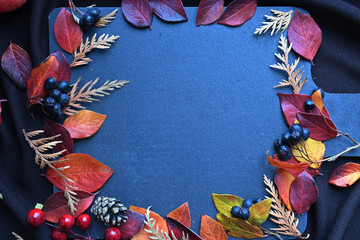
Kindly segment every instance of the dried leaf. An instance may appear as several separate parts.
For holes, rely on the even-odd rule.
[[[274,33],[277,34],[281,28],[282,30],[281,34],[285,31],[290,23],[293,11],[291,10],[288,12],[284,12],[276,10],[271,9],[270,11],[276,16],[271,16],[265,15],[266,19],[270,21],[264,22],[263,21],[263,25],[259,28],[256,28],[254,34],[262,34],[266,32],[271,29],[271,37]]]
[[[218,24],[221,24],[231,26],[239,26],[243,24],[249,20],[254,14],[256,10],[257,6],[257,0],[233,0],[235,1],[231,2],[225,10],[223,15],[221,17],[218,22]]]
[[[88,110],[82,110],[77,113],[68,117],[63,123],[64,127],[68,130],[72,138],[77,139],[86,138],[91,136],[97,132],[105,120],[107,116]]]
[[[312,17],[304,13],[301,15],[299,10],[297,10],[294,15],[290,23],[288,31],[288,37],[289,41],[292,45],[293,50],[305,58],[312,62],[314,57],[316,54],[321,44],[322,40],[322,34],[321,30]]]
[[[330,184],[341,187],[349,187],[355,183],[356,181],[360,179],[360,164],[351,162],[346,164],[345,164],[336,168],[331,174],[328,181],[329,183]]]
[[[305,171],[298,175],[292,183],[290,189],[290,200],[293,210],[299,214],[305,213],[306,212],[310,209],[311,205],[317,201],[318,197],[318,189],[314,180],[306,171]]]
[[[172,233],[176,238],[177,239],[182,239],[183,237],[183,235],[188,236],[188,239],[191,240],[202,240],[202,238],[193,231],[178,221],[174,219],[169,217],[165,217],[166,223],[167,223],[168,231]],[[174,237],[171,239],[175,240]]]
[[[273,159],[268,153],[267,155],[267,159],[270,165],[277,168],[288,169],[305,169],[311,164],[307,163],[300,163],[295,160],[296,161],[290,161],[291,159],[287,161],[280,161],[277,154],[275,154]],[[293,155],[292,158],[294,158]]]
[[[243,200],[242,198],[233,195],[227,194],[217,194],[213,193],[212,195],[213,201],[215,206],[218,211],[226,216],[231,217],[231,208],[234,206],[242,206]]]
[[[201,222],[200,235],[203,240],[228,240],[227,234],[226,233],[222,225],[218,222],[210,217],[206,215],[203,215],[201,219]]]
[[[146,0],[123,0],[121,8],[124,16],[126,20],[136,27],[142,28],[146,27],[150,27],[151,29],[152,19],[152,9],[148,1]]]
[[[62,155],[64,156],[72,153],[74,144],[69,132],[68,131],[65,127],[58,123],[48,119],[46,119],[44,123],[44,128],[45,134],[48,138],[49,137],[57,135],[61,135],[53,140],[60,141],[62,142],[53,147],[54,152],[58,152],[63,151]]]
[[[57,59],[59,63],[59,75],[57,81],[57,82],[64,81],[70,82],[71,78],[71,70],[70,65],[68,61],[64,55],[60,50],[57,50],[52,53],[49,55],[54,55]]]
[[[321,113],[323,112],[324,106],[323,100],[321,94],[321,90],[318,90],[314,92],[311,97],[312,100]]]
[[[222,13],[224,8],[224,0],[201,0],[198,9],[196,21],[197,26],[203,25],[207,25],[213,23],[218,20]]]
[[[167,217],[169,217],[178,221],[184,225],[189,228],[191,227],[191,218],[189,209],[188,202],[186,202],[179,207],[168,214]]]
[[[259,226],[260,225],[266,221],[269,215],[269,212],[271,208],[272,200],[270,199],[266,199],[262,201],[254,204],[249,208],[250,213],[250,217],[248,221],[252,224],[255,225]]]
[[[294,157],[300,162],[307,163],[311,163],[310,167],[316,169],[320,168],[322,162],[317,162],[323,159],[325,152],[325,145],[320,141],[318,141],[310,138],[305,141],[300,141],[298,144],[291,146],[291,151]]]
[[[332,121],[328,118],[321,115],[312,114],[308,113],[297,113],[297,117],[302,127],[306,128],[310,130],[310,138],[315,139],[313,140],[324,141],[329,140],[336,137],[337,135],[336,127]]]
[[[288,209],[291,211],[292,209],[290,202],[290,187],[295,178],[291,173],[283,169],[277,169],[276,173],[274,177],[274,182],[275,182],[279,192],[279,194],[282,200]]]
[[[116,9],[104,17],[101,17],[94,25],[94,26],[99,27],[104,27],[111,22],[116,18],[116,15],[118,11],[118,9]]]
[[[139,213],[129,210],[126,211],[126,216],[128,217],[127,221],[121,224],[118,228],[120,230],[121,234],[121,240],[125,240],[130,239],[142,229],[145,223],[144,222],[146,218],[145,217],[145,216]]]
[[[98,161],[92,157],[86,154],[80,153],[73,153],[61,158],[59,163],[55,163],[52,165],[58,169],[64,168],[62,175],[74,181],[73,186],[80,190],[88,192],[93,192],[101,188],[110,177],[113,173],[113,170],[104,164]],[[45,176],[52,183],[59,189],[64,190],[65,188],[64,182],[62,178],[52,169],[48,169]],[[65,159],[67,161],[60,161]]]
[[[32,67],[31,60],[29,54],[23,49],[19,46],[15,44],[10,42],[10,44],[2,56],[1,63],[2,68],[7,74],[17,87],[22,90],[26,89],[26,82],[30,74]]]
[[[57,17],[54,26],[54,35],[57,42],[61,48],[67,52],[72,54],[80,45],[83,37],[83,33],[81,29],[79,24],[75,21],[72,15],[69,11],[64,8],[62,8]]]
[[[184,7],[181,0],[174,0],[170,1],[166,0],[149,0],[150,4],[153,9],[154,13],[160,18],[165,21],[170,22],[179,22],[188,21]]]

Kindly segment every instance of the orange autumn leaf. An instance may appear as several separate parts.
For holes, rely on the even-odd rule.
[[[274,177],[274,180],[277,186],[279,193],[280,196],[287,208],[291,211],[292,211],[290,200],[290,188],[291,184],[295,179],[295,177],[289,172],[283,169],[277,169],[276,173]]]
[[[323,112],[324,105],[323,100],[321,94],[321,90],[318,90],[314,92],[311,97],[312,100],[321,113]]]
[[[201,219],[201,222],[200,235],[203,240],[227,240],[228,238],[226,233],[222,225],[218,222],[210,217],[206,215],[203,215]]]
[[[159,234],[160,234],[162,230],[164,233],[168,233],[168,230],[166,222],[161,216],[156,213],[152,211],[150,213],[150,218],[155,220],[156,227],[157,225]],[[152,235],[152,234],[145,231],[145,229],[148,229],[149,231],[149,227],[147,225],[143,225],[145,226],[136,234],[130,239],[133,240],[149,240]],[[145,215],[145,214],[147,210],[143,208],[132,206],[131,207],[130,205],[129,210],[140,213],[140,214]]]
[[[277,154],[273,156],[275,157],[273,159],[268,153],[267,155],[267,159],[270,165],[277,168],[288,169],[304,169],[308,167],[309,165],[309,163],[292,163],[289,161],[283,161],[279,160]]]
[[[72,138],[77,139],[86,138],[91,136],[97,132],[105,120],[107,116],[88,110],[82,110],[77,113],[68,117],[64,122],[63,125],[69,132]]]
[[[189,228],[191,227],[191,218],[189,209],[188,202],[186,202],[179,207],[168,214],[167,217],[169,217],[174,219],[178,221],[184,225]]]
[[[352,185],[358,180],[360,179],[360,164],[356,163],[350,162],[335,169],[331,174],[328,182],[333,185],[341,187],[348,187]]]

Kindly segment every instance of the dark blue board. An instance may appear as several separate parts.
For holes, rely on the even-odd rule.
[[[264,20],[264,14],[270,14],[270,8],[259,6],[253,18],[242,26],[234,28],[216,24],[198,27],[195,23],[197,8],[185,8],[190,22],[175,24],[164,23],[154,16],[152,30],[133,28],[119,12],[116,20],[105,28],[92,29],[87,35],[107,33],[121,36],[110,50],[94,50],[88,56],[94,61],[87,65],[73,69],[72,83],[81,75],[83,84],[100,76],[99,85],[109,79],[124,79],[132,82],[96,103],[86,106],[91,110],[108,116],[100,131],[91,138],[75,142],[74,152],[86,153],[114,169],[114,174],[101,190],[100,194],[119,198],[126,206],[133,205],[145,208],[151,205],[153,210],[163,216],[185,202],[189,202],[192,219],[192,229],[199,233],[201,215],[206,214],[214,218],[217,212],[212,202],[211,193],[225,193],[237,195],[243,198],[253,198],[266,195],[262,179],[264,173],[272,179],[275,169],[266,162],[266,151],[272,149],[273,142],[286,128],[276,92],[291,93],[290,89],[272,89],[284,77],[283,73],[268,67],[278,61],[273,54],[278,52],[279,34],[271,38],[269,33],[258,36],[252,33]],[[326,93],[325,103],[337,127],[346,132],[351,132],[355,139],[360,139],[359,124],[360,108],[354,108],[353,103],[360,102],[360,95],[334,94]],[[326,155],[333,155],[352,143],[343,137],[326,142]],[[309,95],[315,86],[311,77],[311,64],[307,61],[300,61],[309,81],[301,92]],[[60,9],[55,9],[50,15],[50,51],[60,49],[53,37],[53,24]],[[104,228],[97,222],[90,231],[101,238]],[[299,231],[305,231],[307,215],[299,216]],[[284,11],[297,10],[290,7],[272,8]],[[105,15],[114,9],[105,8],[101,10]],[[269,221],[263,225],[268,228],[275,226]],[[360,155],[358,151],[349,154],[355,156]]]

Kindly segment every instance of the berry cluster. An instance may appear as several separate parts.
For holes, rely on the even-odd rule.
[[[97,22],[101,17],[101,13],[99,9],[97,8],[90,8],[84,13],[80,19],[79,23],[82,30],[85,31],[87,30]]]
[[[302,128],[300,124],[294,123],[294,124],[290,126],[289,131],[285,133],[283,133],[280,139],[275,140],[274,145],[276,153],[277,153],[280,160],[289,160],[292,156],[290,149],[291,145],[295,145],[298,143],[303,139],[305,142],[310,136],[310,130],[305,128]]]
[[[44,85],[44,89],[51,92],[50,93],[43,101],[43,105],[45,108],[46,112],[50,115],[52,119],[58,122],[60,122],[64,119],[65,115],[61,108],[65,107],[68,104],[70,99],[67,93],[69,92],[70,88],[70,84],[66,81],[60,81],[58,84],[57,81],[54,77],[50,77],[45,80]]]
[[[250,213],[249,208],[254,204],[262,201],[264,199],[260,198],[256,198],[252,200],[248,199],[244,200],[242,204],[242,207],[238,206],[233,206],[231,210],[231,215],[236,218],[239,218],[243,220],[248,220],[250,217]]]
[[[316,105],[314,103],[311,99],[309,99],[304,102],[304,107],[306,110],[310,110],[314,109]],[[317,91],[320,90],[320,92],[323,99],[325,95],[325,94],[324,90],[321,88],[315,88],[312,93],[312,94]]]

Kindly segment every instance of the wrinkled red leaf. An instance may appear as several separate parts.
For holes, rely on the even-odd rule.
[[[148,27],[152,28],[151,27],[153,15],[152,14],[153,11],[152,8],[147,0],[123,0],[122,3],[122,11],[124,16],[126,20],[136,27],[141,27],[139,28]]]
[[[26,82],[30,74],[32,67],[31,60],[29,54],[23,49],[19,46],[11,42],[9,46],[6,50],[2,56],[1,63],[2,68],[12,80],[18,88],[22,90],[26,89]]]
[[[304,113],[299,113],[298,112],[297,117],[302,127],[307,128],[310,130],[310,137],[313,139],[320,141],[325,141],[336,137],[337,135],[336,127],[332,121],[328,118],[319,115]]]
[[[307,163],[301,163],[296,160],[293,156],[292,157],[290,160],[286,161],[282,161],[278,158],[278,154],[275,154],[273,159],[268,153],[267,155],[267,159],[270,165],[277,168],[288,169],[304,169],[308,167],[310,165]],[[295,160],[296,161],[289,161],[294,158]]]
[[[58,141],[62,141],[62,143],[60,143],[53,147],[54,152],[59,152],[65,149],[66,150],[62,155],[64,156],[72,153],[73,149],[73,144],[74,146],[73,140],[70,135],[70,134],[64,126],[58,123],[48,119],[46,119],[44,123],[44,127],[45,135],[48,137],[54,136],[60,134],[62,135],[58,137],[54,140]]]
[[[113,170],[104,164],[98,161],[92,157],[86,154],[80,153],[74,153],[65,156],[59,160],[66,160],[59,163],[55,163],[52,165],[56,168],[59,168],[68,166],[70,167],[65,169],[61,172],[63,176],[65,176],[74,181],[71,186],[77,187],[79,191],[80,190],[88,192],[93,192],[101,188],[110,177],[113,173]],[[59,189],[64,190],[65,188],[63,178],[58,175],[52,168],[48,168],[46,175],[47,179],[52,183]]]
[[[186,202],[179,207],[168,214],[167,217],[169,217],[174,219],[178,221],[184,225],[189,228],[191,227],[191,218],[189,209],[188,202]]]
[[[218,24],[221,24],[231,26],[239,26],[243,24],[249,20],[254,14],[256,10],[257,6],[257,0],[236,0],[232,2],[231,2],[225,10],[224,13],[221,17],[218,22]]]
[[[72,15],[69,11],[64,8],[63,7],[58,15],[54,25],[54,35],[57,42],[62,49],[69,53],[73,53],[80,45],[83,37],[83,33],[81,29],[79,24],[77,24]]]
[[[278,190],[280,196],[283,201],[289,210],[292,210],[290,202],[290,196],[289,191],[290,193],[290,187],[295,178],[291,173],[286,170],[282,169],[277,169],[274,178],[274,182],[276,183]]]
[[[224,0],[201,0],[198,9],[196,22],[198,26],[203,25],[207,25],[213,23],[218,20],[222,13],[224,8]]]
[[[59,75],[57,81],[57,82],[64,81],[70,82],[71,78],[71,69],[70,64],[64,55],[60,50],[57,50],[50,54],[53,55],[57,58],[57,59],[59,63]]]
[[[321,115],[319,109],[315,108],[311,110],[309,110],[305,109],[304,104],[305,101],[311,99],[311,96],[307,95],[299,94],[288,94],[278,93],[278,98],[279,96],[280,103],[287,125],[290,126],[294,123],[297,118],[297,113],[302,112],[306,113],[310,113],[318,115]],[[326,108],[324,106],[323,112],[324,116],[325,116],[330,119],[329,113],[328,112]]]
[[[44,211],[45,215],[45,219],[50,222],[57,223],[60,217],[66,214],[68,214],[72,215],[70,209],[68,205],[68,200],[65,198],[63,190],[55,193],[48,198],[46,202],[45,202],[42,210]],[[96,195],[83,191],[73,191],[77,194],[76,196],[79,200],[77,205],[76,206],[77,211],[76,211],[74,216],[75,218],[82,214],[92,203],[95,196]]]
[[[169,232],[171,233],[173,231],[174,234],[177,239],[182,239],[183,231],[186,237],[187,234],[188,235],[188,239],[191,240],[202,240],[202,238],[190,229],[186,227],[186,226],[174,219],[169,217],[165,217],[165,218]],[[172,234],[169,234],[171,238],[172,238]]]
[[[126,210],[126,215],[128,218],[126,222],[122,223],[120,227],[118,227],[121,233],[121,240],[125,240],[130,239],[137,233],[141,230],[145,223],[144,224],[144,220],[146,220],[145,216],[139,213],[130,210]]]
[[[170,0],[172,1],[166,0],[149,0],[151,6],[156,15],[163,20],[169,22],[179,22],[188,21],[184,7],[181,0]]]
[[[317,201],[318,197],[318,189],[314,180],[306,171],[305,171],[298,175],[292,183],[290,189],[290,199],[291,205],[294,211],[300,214],[307,212],[310,208],[311,205]]]
[[[356,181],[360,179],[360,164],[351,162],[344,165],[337,167],[331,174],[329,178],[328,183],[336,186],[343,187],[348,187],[354,184]]]
[[[57,59],[54,55],[49,55],[44,61],[37,66],[33,68],[27,81],[28,106],[35,105],[33,104],[38,104],[41,100],[42,98],[46,96],[48,92],[44,89],[43,85],[45,81],[48,77],[54,77],[58,80],[59,72],[59,63]]]
[[[304,13],[301,15],[299,10],[297,10],[294,15],[290,23],[288,30],[288,37],[289,41],[292,45],[292,49],[300,55],[305,58],[312,62],[314,57],[316,54],[321,44],[322,40],[322,33],[320,28],[317,24],[312,17]]]
[[[2,124],[2,120],[1,113],[2,110],[1,103],[7,101],[6,99],[0,99],[0,126]]]

